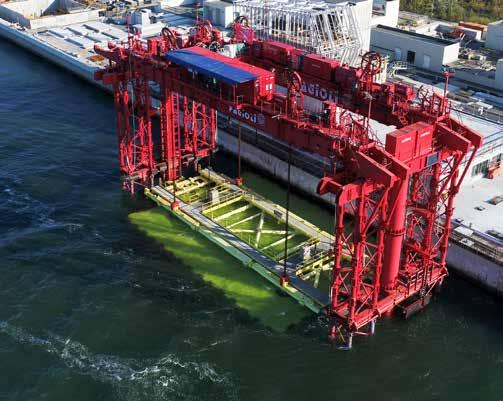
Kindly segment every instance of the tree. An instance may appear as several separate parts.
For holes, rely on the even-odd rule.
[[[436,18],[456,22],[461,20],[465,20],[474,22],[487,23],[491,21],[503,19],[503,0],[406,0],[401,4],[404,10],[427,15]]]

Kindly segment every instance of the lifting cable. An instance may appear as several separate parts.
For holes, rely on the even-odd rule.
[[[133,131],[133,163],[136,164],[136,147],[134,143],[134,138],[136,135],[136,127],[135,104],[135,87],[134,78],[131,81],[131,108]],[[133,78],[132,63],[132,56],[133,38],[131,35],[131,30],[130,21],[131,17],[130,14],[127,18],[127,24],[128,40],[130,49],[128,56],[130,77]],[[128,86],[126,83],[126,90],[128,90]]]
[[[176,188],[177,174],[178,172],[174,165],[172,165],[175,174],[173,178],[173,201],[171,205],[173,209],[177,204],[176,192]],[[171,145],[173,148],[173,154],[175,157],[171,162],[176,163],[177,148],[176,146],[177,138],[174,138],[177,134],[176,130],[172,130],[171,139],[172,141]],[[175,105],[174,102],[175,101],[171,92],[170,93],[172,106],[171,104],[171,111]],[[170,118],[179,118],[179,103],[176,111],[177,115]],[[179,166],[175,166],[180,169],[180,176],[181,174],[182,165],[181,159],[180,155]],[[179,146],[180,144],[181,138],[178,138]],[[177,93],[177,99],[177,103],[179,101]]]
[[[333,261],[332,266],[332,273],[330,281],[331,287],[330,285],[329,295],[330,305],[333,305],[332,301],[333,293],[333,288],[335,284],[336,278],[334,273],[336,269],[336,258],[339,255],[336,255],[337,243],[338,239],[337,234],[338,223],[337,212],[337,207],[339,199],[339,195],[335,195],[335,204],[333,218],[333,228],[334,238],[331,244],[332,258]],[[335,177],[336,170],[335,163],[334,163],[333,173]]]
[[[176,191],[176,176],[173,181],[173,200],[172,204],[173,206],[177,204]]]
[[[208,171],[209,177],[211,177],[211,173],[213,160],[213,155],[214,147],[212,147],[209,152],[207,160],[208,164]],[[211,120],[211,113],[212,115],[214,109],[208,106],[207,110],[209,110],[207,114],[206,112],[203,118],[210,118],[210,122]],[[212,135],[216,135],[217,125],[217,119],[215,116],[215,132],[212,131],[212,127],[210,123],[210,128],[209,132],[210,138]],[[208,131],[206,130],[204,134],[207,139],[207,137]],[[208,116],[209,113],[209,117]]]
[[[289,228],[289,214],[290,204],[291,182],[291,143],[289,143],[288,148],[288,157],[287,178],[287,182],[286,205],[285,228],[285,233],[283,267],[283,271],[282,282],[284,283],[288,282],[287,269],[288,248]]]
[[[241,134],[241,123],[238,119],[238,157],[237,164],[238,162],[237,169],[238,167],[237,176],[238,182],[241,182],[242,178],[241,177],[241,143],[242,139]]]

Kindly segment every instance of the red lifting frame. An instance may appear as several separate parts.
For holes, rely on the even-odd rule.
[[[163,82],[160,87],[161,93],[161,103],[159,107],[162,158],[166,163],[166,168],[162,174],[163,180],[172,182],[178,178],[182,173],[181,146],[181,130],[179,117],[180,113],[179,96],[171,92]]]
[[[375,188],[371,185],[365,185],[348,186],[337,196],[336,215],[336,224],[334,248],[334,260],[331,291],[331,313],[333,321],[330,333],[331,339],[341,335],[343,339],[345,329],[355,331],[375,318],[373,311],[377,310],[377,306],[380,289],[380,277],[382,269],[384,244],[384,227],[382,223],[386,221],[387,199],[389,188]],[[346,212],[354,217],[353,229],[344,222],[344,216]],[[351,198],[350,193],[354,193],[355,197]]]
[[[251,97],[251,103],[243,104],[217,90],[210,90],[202,85],[194,74],[151,53],[139,43],[130,44],[130,50],[113,46],[108,50],[97,48],[97,52],[116,64],[96,74],[96,78],[113,85],[116,102],[121,173],[133,182],[149,185],[160,171],[165,180],[172,181],[179,177],[183,166],[197,163],[200,158],[209,156],[215,147],[216,110],[264,131],[292,146],[334,159],[334,173],[321,180],[318,189],[319,194],[332,193],[336,196],[336,224],[333,248],[333,269],[328,312],[331,336],[344,339],[350,347],[353,335],[369,324],[372,333],[376,319],[413,296],[422,299],[447,273],[445,262],[454,198],[481,142],[479,135],[449,117],[449,107],[444,98],[432,97],[417,109],[409,108],[408,118],[414,117],[424,121],[387,137],[392,139],[387,152],[371,136],[367,126],[356,119],[336,118],[334,102],[326,102],[326,122],[312,123],[306,117],[301,106],[295,115],[287,114],[280,105],[285,96],[275,95],[275,99]],[[157,82],[160,88],[161,151],[155,153],[152,142],[151,118],[156,110],[150,107],[149,81]],[[300,78],[296,74],[295,85],[290,85],[288,95],[299,92]],[[461,175],[457,170],[471,148],[473,150]],[[415,145],[398,141],[401,135],[414,137]],[[127,83],[133,86],[134,99],[127,99]],[[353,216],[354,224],[345,224],[345,215]],[[373,81],[365,76],[366,87],[369,91]]]
[[[334,193],[337,199],[335,213],[336,226],[333,253],[334,257],[330,298],[330,337],[347,342],[347,346],[351,347],[353,333],[361,334],[360,329],[370,323],[372,332],[376,318],[393,306],[394,301],[381,290],[381,280],[386,252],[385,242],[389,220],[400,200],[400,189],[408,180],[408,168],[382,149],[370,144],[365,149],[365,153],[355,152],[348,163],[354,167],[350,170],[359,172],[352,177],[347,177],[347,172],[336,174],[334,178],[326,177],[322,179],[317,192],[322,195],[328,192]],[[345,214],[353,217],[353,226],[344,221]]]
[[[182,96],[174,91],[169,75],[164,70],[153,67],[151,59],[145,59],[149,54],[142,54],[143,48],[133,42],[134,52],[127,54],[124,48],[114,47],[109,50],[99,49],[115,65],[96,73],[96,79],[102,80],[104,84],[112,85],[116,107],[116,116],[119,144],[120,171],[123,178],[124,187],[133,193],[138,185],[143,187],[152,185],[155,176],[160,173],[164,181],[173,181],[182,175],[182,166],[196,165],[200,159],[208,156],[216,147],[216,111],[204,103],[193,100],[186,96]],[[158,109],[151,107],[150,81],[158,82],[160,91],[160,104]],[[160,123],[160,144],[153,144],[152,117],[159,113]],[[128,86],[133,89],[131,99],[128,93]]]
[[[187,163],[192,160],[200,158],[208,157],[216,146],[215,136],[216,128],[216,111],[202,103],[191,100],[185,97],[184,100],[183,118],[184,124],[184,143],[183,156]]]
[[[131,192],[135,192],[135,185],[139,184],[143,186],[147,185],[152,178],[151,173],[154,167],[151,118],[154,111],[151,107],[150,89],[144,74],[139,73],[134,75],[124,72],[121,68],[117,68],[115,72],[106,77],[108,83],[112,84],[116,109],[116,121],[117,127],[120,171],[123,179],[123,187]],[[128,85],[132,88],[131,97],[128,92]]]
[[[438,152],[427,155],[425,159],[435,157],[435,163],[421,167],[411,175],[410,189],[408,196],[406,226],[402,262],[398,277],[399,281],[407,287],[407,292],[411,293],[419,291],[424,294],[429,293],[435,285],[447,275],[446,258],[452,218],[454,198],[481,142],[480,137],[475,133],[458,123],[447,115],[440,121],[436,125],[435,135],[438,139]],[[473,149],[461,174],[459,174],[459,167],[472,146]]]

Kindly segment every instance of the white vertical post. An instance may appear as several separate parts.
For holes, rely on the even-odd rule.
[[[349,350],[353,349],[352,348],[353,338],[353,333],[350,333],[348,337],[347,348]]]

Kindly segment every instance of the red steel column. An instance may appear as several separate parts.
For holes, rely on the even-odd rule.
[[[330,313],[333,320],[337,314],[337,310],[339,306],[339,297],[341,286],[343,285],[341,260],[343,251],[344,233],[344,204],[340,199],[340,194],[337,200],[335,209],[336,211],[336,224],[334,241],[333,246],[333,261],[332,280],[330,294]],[[335,340],[337,336],[338,325],[334,321],[330,329],[329,338]]]
[[[389,194],[388,190],[383,193],[382,203],[379,207],[381,210],[380,215],[380,219],[379,227],[377,232],[376,251],[375,271],[374,278],[374,291],[372,303],[372,308],[374,312],[377,310],[380,289],[382,285],[382,272],[384,260],[385,254],[386,256],[384,242],[385,237],[386,229],[383,222],[387,221],[387,211]]]
[[[338,306],[339,296],[339,292],[342,282],[340,274],[342,266],[341,265],[341,260],[343,247],[344,235],[344,204],[337,203],[336,208],[336,222],[335,237],[333,246],[334,262],[332,274],[331,303],[331,307],[334,312]]]
[[[387,291],[394,290],[400,266],[403,238],[406,222],[407,194],[408,196],[409,174],[407,177],[400,182],[397,187],[390,192],[390,200],[388,204],[394,207],[389,220],[389,226],[386,233],[385,239],[384,260],[381,279],[381,288]]]
[[[425,282],[427,277],[431,272],[433,268],[434,262],[438,252],[435,242],[435,226],[437,217],[437,210],[440,200],[439,186],[441,169],[441,162],[437,162],[432,168],[428,198],[427,209],[427,223],[425,228],[422,246],[424,251],[427,253],[424,257],[423,262],[423,267],[424,271],[423,276],[423,282]]]
[[[129,95],[127,91],[127,83],[121,82],[116,77],[113,85],[115,106],[116,108],[116,120],[118,139],[118,143],[119,165],[121,174],[129,174],[126,161],[128,156],[127,153],[127,145],[130,139],[129,114]]]
[[[452,229],[451,224],[454,208],[454,199],[458,191],[458,170],[456,169],[453,173],[450,188],[448,194],[448,199],[445,211],[444,224],[444,232],[442,240],[440,246],[440,265],[445,268],[448,247],[449,237]]]
[[[162,162],[166,163],[166,169],[163,173],[163,180],[172,182],[181,176],[182,170],[182,153],[180,137],[180,119],[181,119],[179,103],[179,95],[171,90],[169,83],[169,78],[165,73],[160,84],[161,98],[159,110],[160,118],[160,129],[162,149]]]

